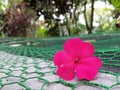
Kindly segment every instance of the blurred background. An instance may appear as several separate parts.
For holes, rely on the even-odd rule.
[[[57,37],[70,36],[74,36],[88,34],[105,34],[116,33],[120,33],[120,1],[118,0],[0,0],[0,37],[27,37],[40,38]]]

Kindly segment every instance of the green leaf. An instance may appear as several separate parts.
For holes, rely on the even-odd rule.
[[[115,9],[119,11],[117,12],[120,12],[120,0],[111,0],[111,2]]]

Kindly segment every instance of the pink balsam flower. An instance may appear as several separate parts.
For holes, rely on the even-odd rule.
[[[56,73],[57,71],[57,75],[58,75],[65,80],[71,80],[73,79],[75,75],[80,79],[84,79],[89,80],[89,81],[94,79],[98,73],[99,68],[102,66],[102,62],[100,58],[93,56],[94,52],[94,46],[91,44],[87,42],[85,42],[78,38],[71,38],[73,39],[68,39],[64,45],[64,51],[61,50],[61,51],[56,52],[55,56],[54,57],[54,64],[58,67]]]

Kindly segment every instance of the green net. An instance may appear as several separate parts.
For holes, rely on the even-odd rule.
[[[55,90],[120,90],[120,62],[120,35],[116,34],[116,35],[111,34],[113,35],[83,35],[79,37],[83,39],[83,40],[88,41],[89,41],[94,45],[96,50],[95,55],[96,56],[100,57],[102,59],[103,65],[99,72],[98,78],[92,81],[81,81],[75,78],[74,80],[70,81],[65,81],[60,78],[56,74],[56,68],[53,64],[52,60],[54,55],[56,51],[61,50],[66,39],[71,38],[73,37],[66,37],[56,38],[44,39],[24,38],[0,38],[0,90],[53,90],[52,87]]]

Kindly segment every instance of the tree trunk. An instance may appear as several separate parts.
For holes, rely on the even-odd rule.
[[[83,13],[84,11],[84,15],[86,26],[86,28],[88,32],[88,34],[91,34],[93,29],[93,25],[94,17],[94,1],[96,0],[91,0],[91,11],[90,20],[90,24],[88,24],[88,21],[86,13],[86,7],[87,1],[85,0],[84,5],[84,9]]]
[[[66,27],[68,31],[68,35],[71,35],[70,27],[67,15],[65,15],[66,21]]]
[[[85,20],[86,28],[89,32],[89,27],[87,18],[86,13],[86,7],[87,1],[85,0],[84,3],[84,12],[83,10]]]
[[[91,6],[91,16],[90,25],[90,29],[88,33],[90,33],[88,34],[92,33],[93,27],[94,15],[94,0],[91,0],[92,5]]]
[[[75,8],[73,14],[74,12],[74,23],[75,27],[78,27],[77,26],[77,20],[78,20],[76,11],[77,9],[77,1],[75,4]],[[76,34],[77,36],[79,32],[77,28],[76,28],[75,29]]]

